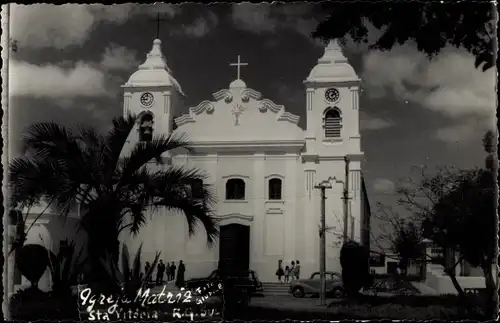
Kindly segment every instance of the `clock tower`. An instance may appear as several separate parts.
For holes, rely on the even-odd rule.
[[[161,40],[155,39],[151,50],[147,55],[145,62],[139,66],[138,70],[130,76],[129,80],[122,87],[124,90],[124,100],[123,113],[126,117],[129,113],[137,116],[137,121],[136,126],[129,137],[128,143],[133,145],[137,141],[149,141],[153,136],[162,134],[167,135],[171,133],[175,128],[173,119],[176,117],[180,109],[181,100],[184,95],[180,86],[177,81],[173,76],[171,71],[161,50]]]
[[[307,126],[305,138],[307,143],[307,154],[313,156],[347,155],[360,152],[359,116],[358,103],[360,80],[352,67],[342,52],[337,40],[331,40],[326,47],[324,54],[318,61],[317,65],[313,68],[304,83],[306,87],[306,104]]]
[[[360,79],[342,52],[337,40],[331,40],[326,47],[324,53],[313,68],[304,83],[306,88],[306,108],[307,126],[305,133],[306,148],[302,156],[304,171],[304,213],[311,217],[307,223],[309,236],[307,248],[311,254],[309,262],[319,265],[319,238],[317,234],[317,225],[320,221],[320,213],[321,197],[318,189],[314,189],[319,182],[328,181],[331,187],[325,191],[325,223],[332,233],[325,236],[327,246],[339,246],[328,251],[325,258],[326,266],[340,271],[340,250],[343,235],[347,233],[347,237],[359,241],[359,230],[361,223],[361,190],[361,162],[363,155],[360,144],[358,103]]]

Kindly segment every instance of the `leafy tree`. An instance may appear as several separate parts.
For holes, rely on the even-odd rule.
[[[391,208],[380,203],[376,203],[379,211],[375,213],[375,217],[381,222],[380,224],[381,234],[373,241],[378,244],[380,249],[389,249],[393,254],[397,255],[397,259],[402,266],[403,274],[407,274],[407,269],[410,260],[420,260],[424,255],[423,237],[418,222],[414,222],[413,217],[405,218]],[[385,242],[388,247],[385,248],[380,245],[380,242]]]
[[[460,226],[452,224],[457,220],[453,213],[446,213],[442,216],[436,218],[436,210],[435,206],[446,196],[456,191],[460,185],[470,174],[470,170],[463,170],[446,167],[439,168],[436,174],[432,175],[428,174],[427,167],[414,167],[418,170],[420,179],[409,178],[406,184],[397,188],[396,190],[399,197],[398,204],[412,214],[411,220],[421,228],[422,236],[431,240],[445,252],[445,258],[430,259],[434,262],[441,264],[445,272],[450,278],[459,295],[465,297],[463,290],[457,280],[455,273],[455,268],[463,258],[462,255],[455,260],[455,251],[458,247],[454,238],[457,234],[454,229]]]
[[[410,259],[411,260],[417,260],[422,258],[423,254],[423,246],[422,242],[423,238],[421,235],[419,227],[413,222],[409,222],[404,224],[400,230],[396,234],[392,242],[391,251],[398,255],[400,260],[401,265],[403,270],[403,274],[406,275]]]
[[[76,243],[73,240],[68,246],[60,248],[57,254],[50,252],[49,264],[49,268],[51,272],[52,284],[52,291],[57,294],[63,297],[66,296],[71,296],[71,287],[76,285],[78,282],[78,277],[81,273],[83,268],[84,262],[82,255],[83,249],[80,249],[77,254],[75,248]]]
[[[456,189],[447,194],[434,206],[435,216],[427,221],[429,235],[431,239],[440,241],[447,240],[449,245],[454,245],[461,257],[474,267],[481,267],[484,274],[488,299],[493,299],[496,288],[492,267],[495,262],[497,225],[495,206],[494,182],[491,172],[483,170],[470,171],[469,176],[461,181]]]
[[[10,187],[13,207],[19,209],[29,208],[37,203],[44,202],[65,217],[75,208],[79,208],[81,220],[80,225],[86,232],[88,236],[87,250],[92,270],[96,271],[101,267],[99,279],[106,279],[100,260],[109,253],[117,264],[119,251],[119,233],[128,229],[134,236],[146,222],[145,212],[161,208],[183,211],[187,221],[190,234],[194,234],[196,223],[200,221],[207,234],[207,244],[212,245],[218,233],[212,213],[215,197],[209,185],[196,188],[196,199],[189,197],[192,192],[190,183],[197,180],[203,180],[206,176],[201,171],[180,166],[169,166],[163,165],[162,155],[176,149],[191,149],[183,135],[155,136],[152,141],[137,143],[127,157],[122,155],[128,137],[136,123],[136,118],[130,115],[114,119],[112,129],[105,135],[98,134],[92,127],[81,127],[70,129],[52,122],[34,124],[29,127],[23,141],[27,149],[25,155],[12,161],[10,167]],[[154,171],[149,163],[153,159],[158,164]]]
[[[495,9],[493,3],[487,2],[452,1],[443,3],[438,1],[386,2],[378,2],[356,1],[358,2],[332,3],[325,2],[321,8],[331,13],[329,17],[318,26],[312,36],[324,39],[342,38],[349,35],[356,43],[368,42],[368,30],[366,26],[367,20],[376,28],[382,30],[382,35],[371,47],[376,49],[389,50],[396,44],[403,44],[410,40],[416,42],[419,51],[426,53],[430,58],[437,54],[448,45],[464,48],[476,57],[475,67],[482,65],[483,72],[495,65],[495,28],[496,24]]]

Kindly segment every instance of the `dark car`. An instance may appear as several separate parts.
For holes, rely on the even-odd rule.
[[[294,280],[290,283],[289,291],[294,297],[301,298],[307,295],[312,295],[319,294],[320,290],[320,272],[314,272],[308,279],[304,279]],[[336,298],[344,297],[344,290],[341,275],[335,272],[326,272],[326,289],[327,295],[331,295]]]
[[[202,288],[211,282],[216,282],[225,281],[228,283],[249,287],[249,291],[253,294],[263,292],[263,287],[262,283],[259,279],[255,271],[251,270],[246,271],[246,276],[245,274],[240,277],[230,277],[223,279],[219,274],[219,270],[214,270],[208,277],[196,278],[189,279],[186,283],[186,288],[192,290],[196,290],[196,288],[200,287]]]

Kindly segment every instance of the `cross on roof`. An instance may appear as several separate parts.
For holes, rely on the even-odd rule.
[[[237,79],[240,79],[240,67],[243,66],[248,66],[248,63],[241,63],[240,60],[240,55],[238,55],[238,62],[236,63],[230,63],[230,66],[236,66],[237,68]]]
[[[157,17],[154,19],[151,20],[156,21],[157,25],[157,29],[156,38],[159,39],[160,33],[160,22],[163,21],[167,21],[167,19],[161,19],[160,17],[160,13],[157,13]]]

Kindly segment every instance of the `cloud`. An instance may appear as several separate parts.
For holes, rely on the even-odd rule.
[[[462,138],[468,134],[472,134],[476,127],[475,122],[482,126],[494,117],[496,104],[495,87],[495,69],[491,69],[485,72],[474,67],[474,56],[460,49],[445,48],[441,54],[429,61],[425,55],[419,52],[413,43],[401,46],[396,46],[392,51],[373,51],[364,56],[362,76],[366,93],[373,98],[391,95],[400,100],[416,103],[425,108],[442,115],[455,123],[452,128],[440,129],[434,138],[446,141],[453,138],[452,133],[461,134]]]
[[[270,6],[267,4],[260,4],[240,3],[232,5],[232,19],[234,24],[237,28],[255,33],[268,32],[275,31],[276,27],[276,22],[270,15]]]
[[[88,37],[94,23],[94,18],[86,6],[80,5],[66,4],[58,6],[46,4],[23,5],[11,4],[11,29],[12,37],[18,41],[22,46],[35,48],[54,47],[58,49],[62,49],[70,45],[82,44]]]
[[[373,184],[373,188],[376,192],[383,193],[390,193],[394,192],[395,186],[394,182],[388,179],[384,178],[378,178],[374,180]]]
[[[204,36],[217,26],[218,22],[218,18],[213,12],[209,11],[206,16],[202,16],[197,18],[193,23],[181,26],[183,27],[177,31],[177,34],[181,34],[185,35],[189,37],[199,38]]]
[[[360,130],[367,131],[381,130],[395,126],[395,124],[392,120],[376,117],[369,115],[365,112],[360,112]]]
[[[311,32],[314,31],[319,22],[320,17],[315,12],[313,15],[313,4],[261,4],[241,3],[232,5],[232,20],[235,27],[242,30],[256,34],[269,33],[275,33],[284,30],[292,30],[311,40],[313,44],[323,46],[322,42],[311,37]]]
[[[94,97],[99,96],[108,96],[109,94],[106,88],[106,78],[103,72],[87,63],[83,62],[76,62],[73,67],[62,67],[57,65],[49,64],[39,66],[23,62],[11,61],[11,74],[10,91],[13,96],[24,96],[52,98],[70,98],[76,96]]]
[[[46,4],[24,5],[11,4],[11,36],[18,41],[20,46],[27,48],[50,48],[63,49],[67,47],[81,45],[88,39],[91,32],[95,29],[97,24],[103,22],[117,24],[122,24],[132,17],[139,14],[155,14],[159,12],[165,14],[170,18],[179,13],[181,7],[169,4],[147,5],[139,5],[131,3],[124,4],[104,5],[98,4],[84,5],[70,4],[58,5]]]
[[[137,52],[129,49],[125,47],[114,44],[112,44],[106,48],[102,56],[100,64],[104,69],[108,70],[112,70],[127,71],[131,69],[136,68],[140,63],[137,57]]]
[[[465,120],[452,124],[452,125],[443,127],[437,130],[434,135],[434,138],[440,141],[447,143],[459,143],[475,141],[479,144],[481,144],[480,140],[483,134],[488,130],[496,128],[496,118],[478,118],[480,117],[472,118],[472,117]]]
[[[438,56],[430,61],[412,45],[398,46],[391,51],[373,51],[365,55],[363,73],[364,87],[370,97],[379,97],[391,94],[402,100],[406,100],[420,103],[422,106],[451,118],[458,118],[472,115],[493,116],[496,98],[494,89],[496,72],[493,68],[485,72],[474,67],[474,57],[461,50],[447,48]]]

